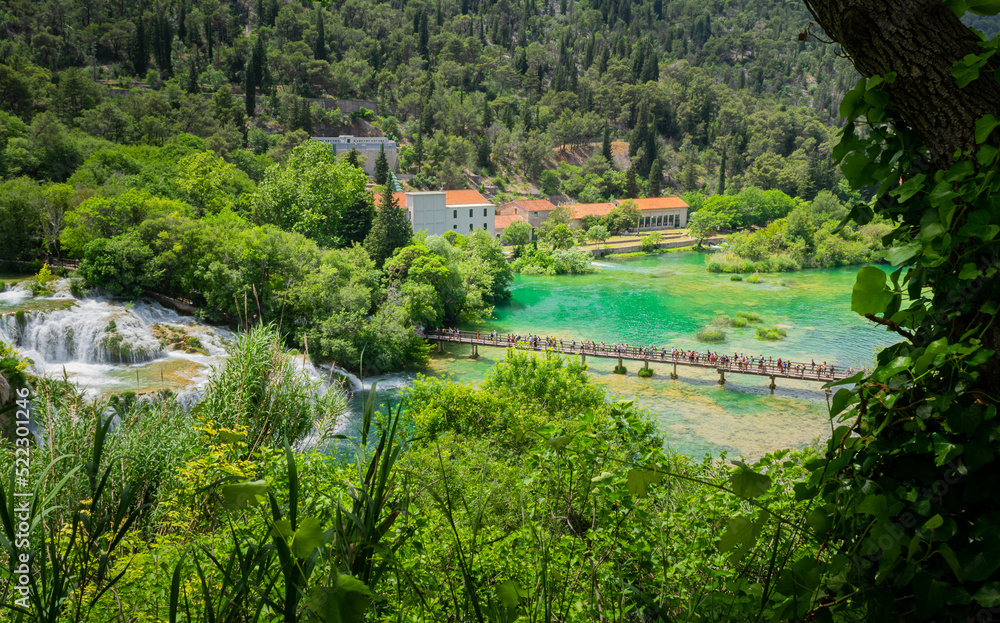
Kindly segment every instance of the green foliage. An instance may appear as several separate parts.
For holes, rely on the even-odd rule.
[[[661,232],[655,231],[648,234],[642,238],[641,247],[643,252],[651,253],[659,250],[659,246],[662,241],[663,237]]]
[[[366,177],[359,169],[336,159],[334,151],[322,143],[310,141],[293,149],[285,168],[271,167],[250,202],[252,220],[260,224],[273,224],[285,230],[300,233],[327,247],[341,246],[347,242],[342,220],[344,212],[364,199]],[[356,241],[363,224],[355,217],[349,225],[351,240]]]
[[[529,248],[524,251],[519,258],[512,262],[511,267],[514,272],[525,274],[582,274],[594,272],[594,268],[590,263],[591,258],[590,254],[570,249],[551,250],[543,248]]]
[[[531,226],[527,223],[523,221],[515,221],[505,228],[501,237],[502,244],[518,247],[522,247],[527,244],[530,239],[531,233]]]
[[[637,374],[641,378],[651,378],[653,375],[653,370],[649,368],[640,368]]]
[[[283,353],[278,332],[274,327],[256,326],[240,337],[223,366],[212,374],[206,387],[204,399],[198,411],[199,417],[232,429],[246,429],[250,453],[265,445],[294,444],[302,440],[314,427],[321,434],[329,434],[345,409],[344,397],[334,390],[321,394],[316,384],[308,378],[296,360]]]

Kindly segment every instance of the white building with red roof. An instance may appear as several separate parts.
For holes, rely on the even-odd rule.
[[[450,190],[446,191],[430,191],[393,193],[401,208],[406,211],[414,233],[424,231],[429,235],[441,235],[448,231],[464,234],[468,234],[478,229],[483,229],[495,236],[495,206],[475,190]],[[377,209],[381,200],[376,194],[375,200]]]

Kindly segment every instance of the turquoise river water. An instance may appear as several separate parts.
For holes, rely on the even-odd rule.
[[[687,252],[623,261],[597,263],[597,274],[565,276],[518,276],[512,289],[513,299],[495,310],[494,319],[474,328],[503,333],[532,333],[556,338],[664,346],[789,358],[795,361],[823,361],[858,368],[872,365],[877,350],[895,341],[892,336],[850,311],[850,297],[857,267],[812,270],[765,276],[763,283],[734,282],[726,275],[707,273],[702,252]],[[670,449],[698,457],[705,453],[756,456],[778,448],[803,446],[830,433],[825,394],[817,383],[779,379],[773,394],[768,390],[768,378],[729,374],[721,387],[716,372],[679,368],[679,380],[669,379],[669,365],[652,365],[654,377],[639,379],[635,362],[625,376],[613,374],[614,360],[588,358],[591,373],[610,398],[633,400],[660,423]],[[504,356],[504,349],[480,348],[480,359],[470,360],[471,346],[449,344],[442,355],[435,352],[425,373],[436,376],[450,374],[458,380],[477,382],[495,361]],[[764,325],[785,327],[788,336],[778,343],[756,339],[753,323],[747,328],[728,328],[726,342],[707,344],[698,342],[694,335],[720,314],[734,315],[741,310],[759,313]]]

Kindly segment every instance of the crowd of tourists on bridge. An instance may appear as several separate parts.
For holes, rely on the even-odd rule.
[[[583,354],[607,355],[647,360],[656,359],[663,361],[679,361],[709,367],[766,374],[774,373],[792,377],[800,377],[835,378],[836,366],[824,362],[817,364],[814,360],[807,364],[780,358],[766,357],[762,354],[755,356],[738,353],[732,355],[709,351],[701,352],[670,347],[644,346],[625,343],[608,344],[589,340],[580,341],[559,339],[531,334],[500,334],[495,330],[484,335],[481,331],[463,332],[454,328],[441,328],[432,333],[458,339],[471,338],[516,346],[524,346],[534,349],[557,349],[563,352]],[[847,370],[847,376],[854,375],[855,369],[850,366]]]

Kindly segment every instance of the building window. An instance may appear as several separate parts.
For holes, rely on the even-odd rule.
[[[472,218],[473,216],[473,209],[470,209],[469,212],[469,217]]]
[[[483,216],[486,217],[487,215],[487,208],[484,208],[484,212]]]
[[[469,229],[470,232],[474,230],[474,227],[470,222]]]
[[[483,228],[484,230],[488,230],[487,224],[485,223],[484,222]]]
[[[455,210],[453,210],[453,218],[457,218],[457,209]]]
[[[453,229],[456,230],[457,230],[457,224],[455,225],[453,225]]]

